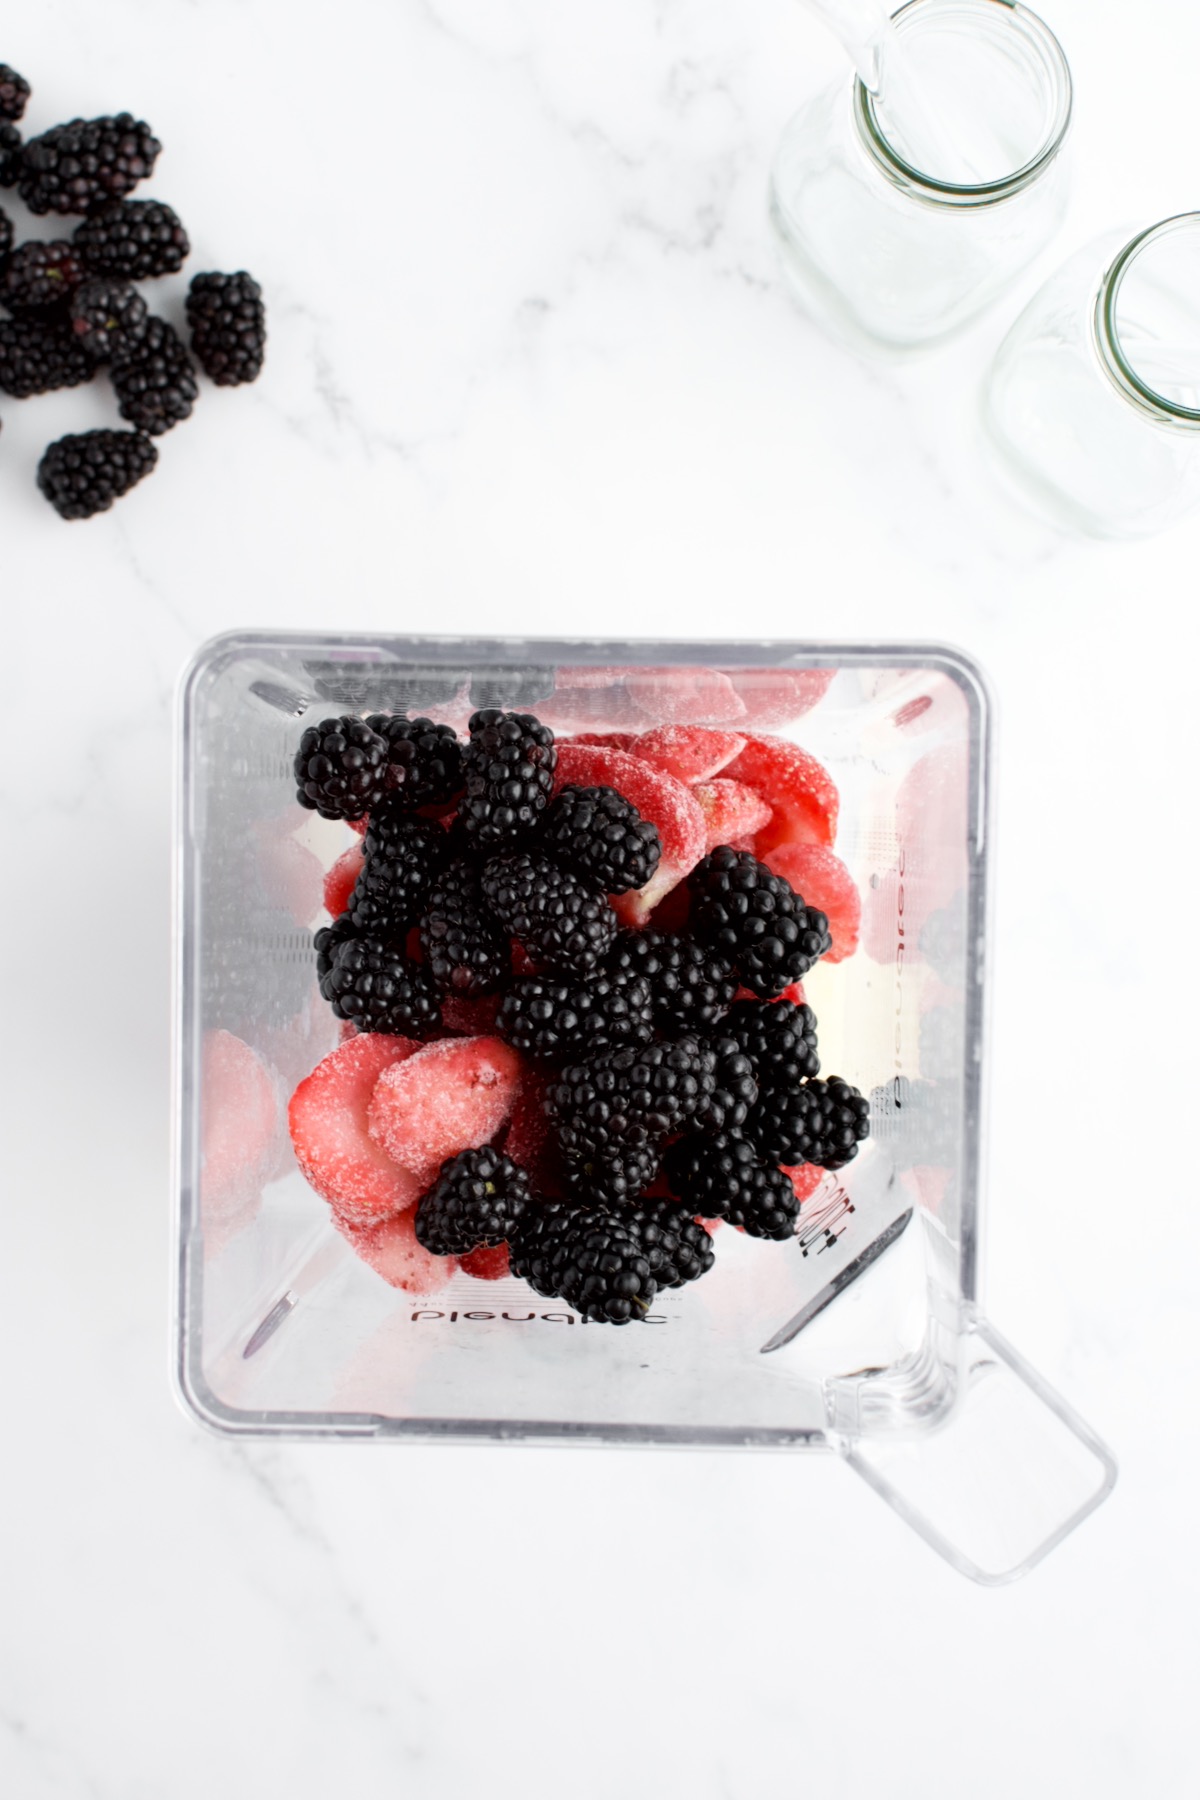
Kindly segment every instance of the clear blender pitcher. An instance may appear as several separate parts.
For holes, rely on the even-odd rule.
[[[196,655],[181,690],[177,834],[176,1385],[190,1414],[220,1435],[403,1443],[412,1441],[724,1447],[837,1452],[960,1570],[985,1583],[1021,1574],[1102,1500],[1116,1474],[1109,1452],[988,1322],[979,1300],[985,983],[988,949],[990,706],[980,674],[957,653],[935,645],[547,642],[241,633],[214,640]],[[696,694],[723,697],[729,729],[786,736],[822,760],[841,792],[837,850],[863,895],[862,944],[852,957],[805,977],[825,1060],[871,1095],[873,1135],[858,1157],[805,1200],[795,1238],[767,1245],[727,1228],[718,1234],[714,1270],[691,1288],[660,1293],[650,1319],[620,1331],[593,1325],[513,1279],[484,1283],[462,1274],[430,1300],[391,1287],[354,1256],[296,1165],[286,1124],[286,1095],[338,1041],[338,1024],[317,993],[310,932],[323,921],[321,877],[352,841],[349,828],[296,807],[291,762],[303,725],[335,709],[418,711],[461,730],[476,703],[532,709],[558,733],[643,730],[668,720],[653,710],[675,688],[662,677],[695,677]],[[219,1035],[236,1036],[274,1087],[249,1098],[274,1134],[252,1182],[231,1199],[206,1185],[206,1150],[230,1139],[231,1111],[249,1100],[221,1082],[207,1049]]]
[[[798,300],[824,327],[860,348],[901,354],[933,345],[953,335],[990,304],[1050,241],[1062,220],[1067,194],[1063,147],[1071,120],[1072,82],[1064,53],[1048,27],[1029,9],[1000,0],[913,0],[893,16],[894,58],[902,58],[903,79],[889,86],[886,57],[878,96],[859,77],[841,80],[801,109],[783,136],[770,181],[770,211],[786,280]]]

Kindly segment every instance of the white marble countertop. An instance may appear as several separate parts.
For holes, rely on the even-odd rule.
[[[838,70],[837,50],[793,0],[625,0],[565,8],[544,0],[353,0],[337,10],[276,0],[63,0],[6,12],[0,54],[34,83],[29,128],[125,107],[150,120],[167,146],[149,191],[177,206],[203,267],[252,269],[268,294],[271,349],[256,388],[204,393],[193,420],[162,441],[159,471],[106,518],[63,525],[33,487],[40,449],[61,432],[117,421],[103,386],[0,407],[0,586],[6,606],[4,1208],[0,1317],[8,1453],[0,1497],[0,1791],[21,1800],[208,1800],[211,1795],[671,1794],[738,1800],[802,1788],[833,1800],[1186,1793],[1199,1588],[1194,1550],[1198,1223],[1178,1130],[1194,1112],[1196,959],[1169,951],[1194,899],[1198,521],[1139,546],[1078,542],[1027,519],[995,492],[972,443],[974,392],[987,356],[1054,251],[959,345],[905,368],[867,367],[825,341],[780,292],[763,212],[770,151],[793,107]],[[181,1415],[168,1389],[169,822],[173,686],[196,644],[231,626],[949,639],[989,671],[1001,710],[987,1297],[991,1316],[1114,1447],[1123,1469],[1113,1498],[1023,1583],[988,1593],[957,1577],[832,1458],[224,1445]],[[1060,253],[1112,221],[1146,222],[1196,205],[1193,85],[1200,17],[1174,0],[1054,0],[1076,81],[1075,188]],[[176,317],[187,275],[163,286]]]

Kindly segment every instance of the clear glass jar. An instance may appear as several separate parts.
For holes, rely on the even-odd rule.
[[[1056,38],[1035,14],[1006,0],[913,0],[894,15],[895,48],[906,79],[893,87],[886,64],[878,101],[859,78],[835,86],[802,108],[785,133],[771,177],[770,210],[788,283],[803,306],[825,326],[860,347],[901,353],[940,342],[960,329],[995,299],[1050,240],[1064,216],[1066,165],[1060,153],[1069,127],[1072,99],[1070,70]]]
[[[1125,232],[1096,239],[1076,254],[1041,288],[1012,327],[996,356],[983,395],[985,424],[1006,468],[1040,510],[1097,536],[1147,536],[1177,521],[1200,503],[1200,213],[1187,213],[1157,224],[1125,243]]]

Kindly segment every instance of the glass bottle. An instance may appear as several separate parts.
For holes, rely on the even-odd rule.
[[[1051,238],[1063,219],[1067,178],[1061,152],[1072,114],[1070,70],[1056,38],[1035,14],[1006,0],[912,0],[893,16],[894,32],[877,98],[859,78],[840,82],[802,108],[784,134],[770,181],[770,209],[787,281],[801,304],[827,328],[861,348],[902,353],[935,344],[962,328],[1000,294]]]
[[[1005,468],[1040,510],[1096,536],[1143,537],[1174,523],[1200,503],[1200,212],[1168,218],[1125,242],[1125,232],[1096,239],[1073,256],[1040,289],[1009,331],[994,360],[984,392],[984,422]]]

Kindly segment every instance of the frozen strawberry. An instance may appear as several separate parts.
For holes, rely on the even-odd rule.
[[[461,1268],[463,1272],[479,1280],[492,1281],[505,1278],[511,1273],[509,1251],[507,1242],[492,1246],[480,1246],[461,1257]]]
[[[415,1203],[422,1190],[411,1170],[397,1165],[368,1133],[368,1107],[380,1075],[409,1058],[419,1047],[416,1042],[400,1037],[365,1032],[353,1037],[326,1056],[293,1092],[287,1113],[296,1160],[309,1183],[348,1220],[369,1225]]]
[[[528,1173],[535,1191],[555,1195],[562,1191],[562,1174],[557,1141],[545,1111],[546,1082],[534,1070],[528,1069],[524,1073],[503,1144],[504,1155]]]
[[[756,854],[760,859],[780,844],[812,842],[831,845],[835,840],[839,801],[837,789],[826,769],[813,757],[788,740],[771,737],[749,737],[745,749],[724,770],[725,777],[755,788],[772,809],[772,821],[756,835]]]
[[[257,1199],[271,1162],[278,1116],[275,1086],[268,1068],[249,1045],[226,1030],[216,1029],[205,1034],[202,1055],[201,1203],[205,1214],[236,1212]]]
[[[616,897],[613,904],[624,924],[642,927],[659,901],[688,875],[704,853],[705,833],[704,813],[687,787],[673,777],[632,755],[619,751],[567,743],[559,746],[554,791],[570,783],[579,786],[608,785],[621,794],[658,828],[663,850],[657,871],[644,888]]]
[[[494,1035],[500,996],[492,995],[476,999],[467,999],[449,992],[442,999],[442,1019],[446,1031],[465,1036]]]
[[[361,845],[355,844],[342,854],[324,876],[324,904],[331,917],[338,918],[347,908],[351,894],[364,863]]]
[[[794,1166],[781,1165],[782,1171],[791,1181],[796,1198],[802,1205],[815,1191],[825,1176],[826,1170],[810,1163]]]
[[[723,1218],[704,1218],[697,1215],[696,1222],[712,1237],[725,1222]]]
[[[735,839],[750,840],[772,820],[772,808],[754,789],[733,780],[718,778],[708,782],[697,783],[691,790],[705,815],[707,832],[706,853],[721,844],[730,845]]]
[[[845,865],[833,851],[822,845],[790,843],[768,853],[764,860],[772,872],[782,876],[810,907],[814,907],[827,916],[833,946],[826,954],[826,962],[835,963],[851,955],[858,945],[862,913],[862,903],[856,883]]]
[[[364,815],[361,819],[348,821],[351,829],[360,837],[364,836],[370,824],[369,816]]]
[[[370,1101],[367,1120],[372,1138],[392,1159],[427,1184],[445,1159],[466,1148],[486,1145],[507,1122],[515,1102],[522,1069],[521,1057],[499,1038],[487,1037],[443,1039],[427,1045],[403,1062],[382,1072]]]
[[[288,818],[264,821],[255,828],[258,850],[258,869],[264,887],[274,904],[288,911],[298,926],[308,927],[317,913],[323,878],[322,864],[318,857],[292,834],[292,817],[290,808]]]
[[[415,1295],[425,1296],[438,1292],[457,1273],[460,1265],[456,1258],[433,1255],[420,1245],[415,1236],[413,1210],[405,1210],[370,1228],[359,1230],[344,1229],[335,1218],[343,1235],[359,1257],[392,1286]]]
[[[342,1020],[338,1022],[339,1034],[339,1043],[344,1043],[358,1034],[357,1028],[351,1020]]]
[[[667,725],[646,732],[630,741],[628,749],[688,785],[709,781],[745,748],[746,738],[738,732],[683,725]]]
[[[745,724],[762,730],[787,724],[805,715],[820,701],[834,680],[834,669],[789,670],[773,669],[739,669],[729,671],[729,678],[746,707]]]
[[[646,667],[627,673],[625,681],[626,690],[637,709],[650,719],[663,724],[719,724],[736,721],[745,716],[746,706],[728,676],[714,668],[673,666],[669,667]]]

